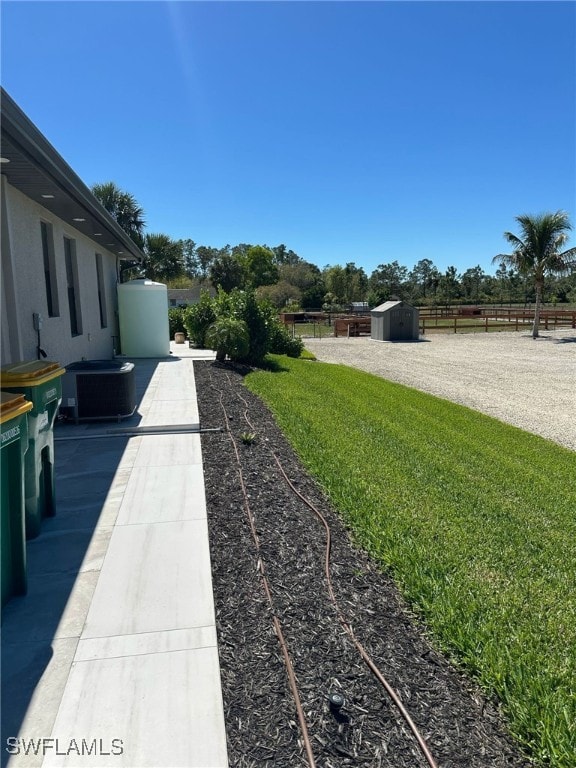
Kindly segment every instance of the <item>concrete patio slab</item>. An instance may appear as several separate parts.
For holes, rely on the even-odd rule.
[[[84,661],[133,655],[141,655],[153,653],[160,653],[216,646],[216,632],[214,626],[204,626],[166,632],[164,631],[103,638],[87,638],[79,641],[75,657],[75,661]]]
[[[147,426],[168,425],[187,423],[192,428],[199,428],[200,425],[196,400],[186,399],[167,399],[156,401],[151,404],[146,413],[141,426]]]
[[[42,768],[113,766],[149,768],[220,768],[227,763],[225,743],[217,726],[222,706],[221,699],[212,682],[218,675],[218,651],[213,647],[197,649],[108,658],[73,663],[65,695],[52,734],[63,754],[57,755],[55,749],[46,755]],[[79,733],[88,745],[95,744],[96,755],[79,755],[73,745],[80,745]]]
[[[14,599],[2,610],[3,705],[2,738],[18,748],[2,752],[2,767],[33,768],[44,766],[97,766],[227,768],[226,742],[213,601],[200,435],[192,433],[199,427],[192,359],[213,359],[213,354],[184,347],[168,359],[134,361],[139,405],[134,415],[120,424],[88,423],[59,425],[55,430],[57,515],[44,521],[40,537],[28,543],[29,595]]]
[[[117,526],[112,535],[104,563],[82,634],[82,638],[133,634],[142,632],[167,631],[211,624],[214,620],[207,524],[204,519],[163,523]]]
[[[203,487],[203,470],[200,464],[190,466],[134,467],[127,485],[117,519],[117,525],[127,525],[140,523],[165,522],[180,520],[206,519],[206,502]]]
[[[85,553],[79,565],[74,565],[74,569],[79,573],[90,571],[100,571],[105,556],[107,551],[113,527],[101,525],[94,531],[87,528],[58,529],[47,532],[41,537],[28,543],[28,567],[34,574],[34,578],[44,575],[48,577],[52,575],[61,573],[61,563],[71,551]]]
[[[201,464],[201,457],[200,436],[196,434],[167,434],[165,435],[155,435],[153,440],[142,438],[143,442],[134,463],[136,467],[167,466]]]
[[[17,734],[25,744],[38,743],[39,736],[47,735],[51,733],[78,644],[78,638],[53,639],[49,642],[41,641],[28,642],[16,645],[7,643],[3,648],[2,656],[3,668],[2,673],[3,689],[10,690],[10,700],[5,702],[2,708],[2,719],[3,731],[8,734]],[[21,753],[11,758],[11,764],[16,765],[20,768],[37,768],[42,762],[41,749],[31,749],[28,755]],[[19,730],[19,726],[25,713],[24,726]],[[3,750],[5,758],[10,756],[4,751],[7,743],[3,743]]]
[[[44,575],[34,575],[29,572],[28,585],[28,594],[24,597],[12,599],[3,613],[2,630],[2,646],[13,644],[17,645],[22,642],[47,641],[63,638],[79,638],[83,628],[87,612],[91,602],[99,575],[97,572],[52,574],[49,579]]]

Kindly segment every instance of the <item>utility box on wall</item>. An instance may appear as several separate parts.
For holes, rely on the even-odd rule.
[[[389,341],[413,341],[419,339],[419,310],[401,301],[388,301],[371,310],[371,336],[372,340]]]

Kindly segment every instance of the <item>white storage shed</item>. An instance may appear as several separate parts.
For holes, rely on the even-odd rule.
[[[388,301],[371,310],[371,339],[382,341],[413,341],[419,339],[419,310],[401,301]]]

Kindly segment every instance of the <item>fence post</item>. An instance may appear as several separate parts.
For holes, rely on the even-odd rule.
[[[456,335],[457,331],[457,319],[458,318],[454,317],[454,332]]]
[[[488,332],[488,316],[486,316],[485,321],[485,331]]]

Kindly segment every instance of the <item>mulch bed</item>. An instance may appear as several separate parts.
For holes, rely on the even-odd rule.
[[[291,768],[308,765],[296,712],[259,567],[261,560],[271,587],[276,618],[280,621],[294,668],[316,765],[323,768],[354,766],[361,768],[419,768],[427,765],[407,725],[348,637],[328,596],[324,567],[326,530],[312,511],[289,489],[272,456],[276,453],[293,484],[328,520],[332,534],[331,571],[337,599],[354,632],[406,706],[440,768],[495,768],[530,765],[507,734],[498,710],[432,646],[387,573],[382,573],[355,544],[316,483],[308,476],[265,405],[243,386],[244,370],[211,362],[195,362],[195,377],[202,428],[226,427],[226,415],[239,452],[242,475],[261,547],[257,551],[250,528],[232,439],[228,431],[203,433],[202,444],[219,649],[230,766],[234,768]],[[341,711],[330,707],[328,693],[338,690],[346,701]],[[242,443],[242,433],[255,432],[252,443]]]

